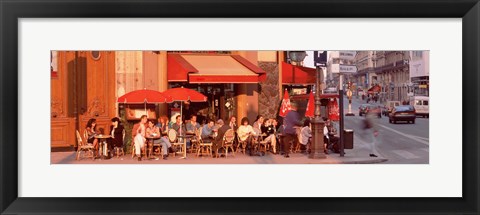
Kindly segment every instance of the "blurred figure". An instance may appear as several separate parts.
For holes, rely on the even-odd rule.
[[[367,113],[366,117],[364,120],[364,133],[367,139],[371,153],[368,155],[371,157],[378,157],[377,154],[379,154],[376,148],[377,143],[378,129],[376,121],[376,114],[372,113]]]
[[[283,150],[285,154],[285,158],[289,158],[290,146],[291,142],[295,141],[297,138],[296,132],[296,128],[297,128],[302,125],[300,121],[300,117],[297,111],[298,105],[292,101],[291,105],[291,109],[287,114],[285,118],[285,126],[286,124],[284,131],[285,135],[284,140],[284,145]]]
[[[241,125],[239,127],[237,131],[238,136],[240,140],[241,141],[246,143],[246,148],[250,156],[251,154],[252,156],[252,147],[253,135],[257,135],[256,134],[252,126],[250,124],[249,126],[249,121],[247,117],[243,117],[241,121]]]
[[[111,119],[110,134],[113,137],[107,140],[109,147],[110,151],[113,148],[118,149],[116,150],[117,155],[119,153],[119,149],[124,147],[123,146],[124,142],[123,143],[124,128],[120,123],[120,119],[117,117],[115,117]]]

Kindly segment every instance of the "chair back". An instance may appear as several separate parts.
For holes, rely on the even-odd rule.
[[[78,130],[76,130],[76,134],[78,145],[78,147],[80,147],[84,145],[83,142],[83,141],[80,134]]]
[[[169,129],[168,134],[169,141],[172,143],[176,142],[177,138],[177,134],[175,130],[173,129]]]
[[[85,129],[83,133],[83,137],[85,141],[86,140],[87,142],[88,138],[88,133],[86,129]]]
[[[234,131],[233,129],[229,129],[225,132],[224,137],[224,139],[223,137],[225,143],[229,143],[233,142],[233,141],[235,137]]]
[[[203,132],[203,126],[202,126],[198,129],[197,129],[195,134],[197,139],[198,139],[199,143],[203,143],[202,137],[201,136]]]

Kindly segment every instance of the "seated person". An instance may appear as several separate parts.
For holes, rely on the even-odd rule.
[[[187,124],[186,122],[186,132],[188,133],[195,134],[195,131],[199,129],[200,127],[200,125],[197,121],[197,117],[196,115],[192,115],[190,120]]]
[[[214,138],[214,129],[213,131],[214,121],[210,119],[209,119],[207,124],[204,125],[202,129],[201,137],[204,142],[212,142],[212,141]]]
[[[87,122],[87,124],[85,130],[87,134],[87,143],[92,144],[95,150],[95,156],[98,156],[98,153],[97,155],[99,148],[98,139],[95,138],[95,135],[97,135],[96,128],[96,119],[92,118]]]
[[[301,130],[301,142],[303,150],[301,151],[306,150],[308,153],[309,147],[310,149],[309,144],[311,141],[312,134],[311,127],[311,123],[309,119],[306,119],[304,122],[303,126]]]
[[[261,128],[262,134],[264,134],[266,136],[262,139],[265,141],[270,144],[271,144],[273,153],[276,154],[276,140],[275,131],[276,133],[275,127],[272,123],[273,121],[272,119],[268,119],[264,121],[264,123]]]
[[[146,131],[147,133],[147,137],[161,137],[158,139],[154,139],[153,142],[155,144],[160,144],[162,151],[162,158],[165,160],[167,160],[168,155],[168,151],[171,147],[171,144],[169,140],[168,139],[168,135],[165,133],[161,134],[159,129],[156,125],[155,127],[153,121],[149,121],[148,123],[148,127]]]
[[[186,130],[185,126],[182,121],[181,115],[177,115],[175,118],[175,123],[172,124],[172,129],[174,129],[177,133],[177,135],[181,135],[182,136],[186,134]],[[186,143],[187,144],[187,148],[190,148],[190,140],[188,137]],[[178,138],[179,143],[184,141],[183,138]]]
[[[225,134],[227,130],[231,129],[229,125],[228,124],[224,124],[224,122],[222,119],[218,119],[220,120],[217,120],[217,125],[220,126],[218,130],[218,133],[213,142],[212,147],[213,152],[216,153],[217,149],[222,146],[222,142]]]
[[[107,138],[108,142],[109,148],[115,148],[120,149],[118,148],[123,148],[123,144],[124,144],[123,140],[124,128],[121,124],[120,126],[120,119],[117,117],[115,117],[111,119],[110,134],[113,137],[108,139]]]
[[[238,136],[240,140],[241,141],[246,143],[246,148],[250,155],[252,155],[252,143],[253,135],[257,135],[256,134],[252,126],[250,124],[249,126],[249,121],[247,117],[243,117],[241,121],[241,125],[239,127],[237,131]]]

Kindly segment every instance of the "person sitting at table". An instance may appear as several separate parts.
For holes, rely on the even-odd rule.
[[[302,144],[301,147],[302,152],[308,152],[310,148],[310,144],[312,135],[311,127],[311,123],[309,119],[306,119],[303,124],[303,126],[300,133],[301,137],[301,141],[300,143]]]
[[[162,133],[167,133],[169,128],[169,121],[167,116],[166,115],[162,115],[162,116],[158,118],[158,123],[156,125],[159,129],[161,132]]]
[[[197,117],[196,115],[192,115],[189,122],[187,123],[186,124],[186,132],[191,134],[195,134],[195,131],[199,129],[200,127],[200,126],[197,122]]]
[[[212,144],[212,150],[215,154],[217,151],[217,149],[221,147],[223,139],[227,130],[231,129],[229,125],[224,123],[225,122],[221,119],[220,118],[217,122],[218,126],[219,126],[217,135],[213,141]],[[226,148],[225,150],[227,150]]]
[[[155,125],[154,124],[152,120],[149,120],[148,122],[148,126],[146,130],[147,137],[153,138],[153,144],[158,144],[161,146],[162,152],[162,158],[165,160],[167,160],[168,152],[168,150],[171,146],[171,144],[167,137],[167,134],[164,133],[163,136],[160,132],[160,128]],[[156,149],[159,150],[161,149]]]
[[[175,123],[172,124],[172,129],[174,129],[177,133],[177,135],[182,136],[184,136],[186,133],[186,129],[184,124],[183,124],[181,115],[177,115],[175,119]],[[189,138],[187,138],[186,142],[186,146],[188,150],[189,149],[191,144]],[[178,138],[179,143],[180,142],[183,142],[183,138]]]
[[[233,147],[236,148],[238,144],[237,136],[237,132],[236,132],[238,128],[238,126],[236,120],[236,116],[232,116],[234,115],[230,116],[228,125],[229,125],[230,128],[233,129],[235,137],[234,136]]]
[[[248,152],[249,155],[252,155],[253,151],[252,150],[252,145],[253,135],[257,135],[256,134],[252,126],[250,124],[249,126],[249,121],[247,117],[243,117],[241,121],[241,125],[239,127],[237,131],[238,136],[240,140],[241,141],[246,143],[246,148]]]
[[[145,140],[146,130],[147,115],[142,115],[141,118],[139,125],[136,131],[136,135],[134,139],[135,153],[138,158],[138,161],[141,161],[141,148],[143,148],[145,144],[146,138]]]
[[[272,120],[270,119],[266,119],[268,120],[265,120],[263,125],[261,126],[261,130],[263,137],[263,139],[264,141],[272,146],[271,150],[275,155],[276,153],[276,144],[275,129],[273,125],[272,124]]]
[[[214,125],[214,121],[212,119],[208,119],[208,123],[203,126],[202,130],[201,137],[204,142],[212,142],[212,141],[214,138],[214,131],[213,127]]]
[[[92,118],[87,122],[87,124],[85,130],[87,134],[87,143],[93,144],[94,149],[95,147],[96,155],[94,156],[98,156],[99,145],[98,144],[98,139],[95,138],[95,135],[97,135],[96,128],[96,119]]]
[[[264,123],[264,117],[262,115],[258,115],[254,123],[253,122],[253,127],[254,131],[258,134],[261,134],[262,132],[262,126]]]
[[[110,134],[112,138],[107,139],[107,142],[109,146],[110,151],[114,152],[111,149],[115,148],[120,149],[118,148],[123,148],[123,144],[124,144],[123,140],[124,128],[121,124],[120,126],[120,119],[117,117],[115,117],[111,119]]]

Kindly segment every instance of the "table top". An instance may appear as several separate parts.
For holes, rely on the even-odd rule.
[[[159,135],[155,135],[157,136],[146,136],[147,139],[159,139],[162,137]]]
[[[98,134],[100,135],[95,135],[94,137],[99,139],[106,138],[111,138],[111,135],[104,135]]]

